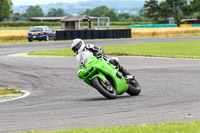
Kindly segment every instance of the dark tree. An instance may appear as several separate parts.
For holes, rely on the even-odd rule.
[[[118,17],[117,14],[116,14],[114,9],[110,9],[106,11],[102,14],[102,17],[110,17],[110,20],[113,21],[118,21]]]
[[[159,10],[160,8],[159,12],[160,18],[162,18],[166,23],[167,18],[175,16],[173,14],[174,12],[172,7],[170,7],[170,6],[166,1],[162,1],[159,5]]]
[[[122,13],[118,14],[118,17],[120,21],[122,21],[130,19],[130,15],[127,13]]]
[[[184,10],[183,10],[185,15],[189,16],[190,14],[191,18],[195,18],[200,19],[200,0],[193,0],[189,2],[191,3],[190,4],[186,6],[188,7],[184,8]]]
[[[200,0],[192,0],[190,3],[191,7],[194,13],[196,10],[196,12],[200,12]]]
[[[107,11],[109,10],[109,8],[105,6],[101,6],[94,8],[90,13],[89,15],[91,16],[100,17]]]
[[[166,1],[169,5],[172,9],[173,8],[175,15],[174,14],[176,22],[179,23],[180,21],[179,16],[179,12],[182,11],[183,8],[187,6],[187,0],[166,0]]]
[[[12,7],[12,1],[10,0],[0,0],[0,21],[3,21],[4,19],[9,17],[12,11],[11,9]]]
[[[146,10],[144,14],[144,16],[151,19],[155,22],[157,23],[158,22],[159,14],[160,6],[159,8],[158,0],[150,0],[148,1],[146,0],[144,6],[144,7]]]
[[[44,13],[41,7],[37,5],[35,6],[29,6],[27,10],[26,11],[26,16],[27,18],[32,17],[44,17]]]
[[[85,12],[82,13],[82,15],[86,15],[90,16],[90,15],[92,11],[92,10],[87,8],[85,11]]]
[[[62,17],[66,15],[63,9],[59,8],[58,9],[52,8],[51,8],[49,12],[48,12],[46,16],[51,17]]]

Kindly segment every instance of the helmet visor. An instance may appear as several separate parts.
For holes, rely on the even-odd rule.
[[[75,45],[72,49],[74,53],[78,54],[78,51],[82,45],[82,44],[81,40],[77,45]]]

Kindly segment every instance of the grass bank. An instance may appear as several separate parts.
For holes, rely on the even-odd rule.
[[[2,96],[10,94],[17,94],[22,92],[14,89],[2,88],[0,88],[0,96]]]
[[[106,46],[102,46],[105,52],[105,54],[114,55],[120,55],[137,56],[141,56],[160,57],[181,58],[187,58],[200,59],[200,51],[199,53],[200,47],[200,41],[179,41],[177,42],[170,42],[154,43],[136,44],[124,45]],[[45,56],[75,56],[71,49],[60,49],[56,50],[51,50],[37,51],[28,53],[28,55]]]
[[[19,40],[17,41],[0,41],[0,45],[3,44],[15,44],[20,43],[18,44],[25,43],[32,43],[27,41],[29,40]],[[37,41],[36,40],[36,42],[37,42]]]
[[[150,125],[136,126],[126,126],[114,127],[106,128],[88,129],[78,129],[68,130],[58,131],[40,132],[36,131],[26,132],[24,133],[200,133],[200,121],[196,122],[174,122],[159,124]]]

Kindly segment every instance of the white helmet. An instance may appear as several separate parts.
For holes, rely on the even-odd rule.
[[[71,47],[74,53],[77,54],[81,52],[85,49],[86,46],[83,40],[76,38],[78,39],[74,39],[72,42]]]

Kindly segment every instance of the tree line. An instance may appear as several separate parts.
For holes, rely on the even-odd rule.
[[[52,7],[46,15],[45,14],[42,9],[39,5],[35,5],[37,6],[30,6],[27,8],[25,13],[21,15],[17,14],[13,15],[11,18],[12,21],[18,21],[23,20],[21,21],[26,21],[31,17],[62,17],[70,14],[66,14],[63,9],[59,8],[57,9],[53,8]]]
[[[81,15],[85,15],[97,17],[110,17],[111,21],[127,21],[142,22],[146,22],[151,20],[143,16],[135,15],[131,15],[128,13],[121,13],[117,14],[115,10],[116,9],[111,9],[106,6],[100,6],[93,9],[86,9],[86,11],[82,13],[81,14]],[[70,14],[65,13],[63,9],[59,8],[58,9],[52,8],[51,8],[49,12],[45,15],[41,7],[37,5],[36,6],[32,6],[28,7],[25,13],[26,14],[20,15],[22,16],[16,15],[12,16],[12,20],[15,21],[17,21],[22,20],[27,21],[29,17],[60,17],[70,15]]]
[[[166,23],[167,19],[167,18],[171,17],[175,18],[175,23],[179,23],[181,19],[187,19],[191,18],[200,19],[200,0],[164,0],[160,2],[157,0],[145,0],[145,3],[143,8],[139,11],[138,15],[135,15],[127,13],[118,13],[114,10],[116,9],[109,8],[106,6],[100,6],[93,9],[87,9],[80,15],[85,15],[97,17],[110,17],[111,21],[123,21],[132,22],[130,21],[137,22],[141,22],[162,23]],[[42,9],[39,5],[33,6],[29,6],[24,14],[20,15],[19,14],[11,15],[12,13],[12,1],[10,0],[1,0],[0,3],[0,21],[2,21],[6,18],[12,21],[27,21],[29,17],[60,17],[70,15],[70,14],[65,13],[64,9],[58,8],[59,9],[51,8],[50,11],[46,14],[44,13]]]
[[[144,17],[145,16],[135,15],[131,15],[128,13],[116,13],[115,9],[109,8],[106,6],[101,6],[97,7],[93,9],[86,9],[86,11],[81,14],[84,15],[96,17],[110,17],[110,20],[113,21],[130,21],[141,22],[145,22],[149,21],[149,19]]]
[[[42,9],[39,5],[33,6],[29,6],[24,14],[16,14],[10,15],[12,12],[11,7],[12,9],[12,1],[10,0],[1,0],[0,7],[0,21],[2,21],[6,18],[12,21],[27,21],[29,17],[60,17],[70,15],[70,14],[65,13],[63,9],[59,8],[58,9],[52,8],[50,10],[47,14],[44,13]],[[87,9],[80,15],[85,15],[97,17],[110,17],[111,21],[127,21],[132,22],[130,21],[139,22],[148,22],[151,20],[143,16],[137,15],[131,15],[128,13],[116,13],[115,9],[112,9],[105,6],[100,6],[93,9]],[[3,15],[2,12],[3,11],[6,6],[6,14]],[[2,4],[2,2],[4,2],[7,4]]]

